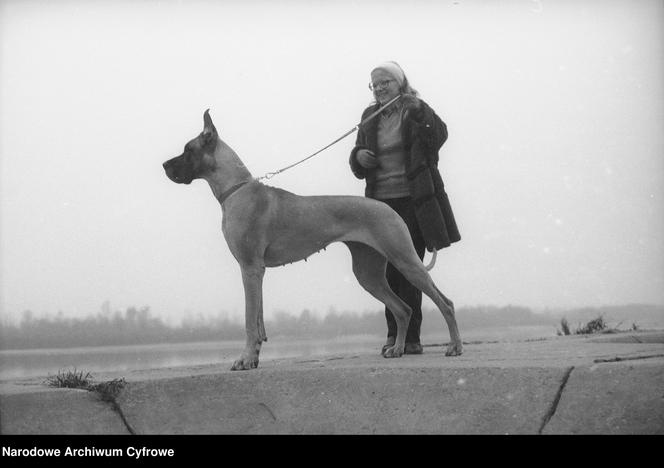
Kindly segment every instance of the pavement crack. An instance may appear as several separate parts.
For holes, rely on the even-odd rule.
[[[112,407],[114,411],[118,413],[123,423],[128,431],[131,435],[136,435],[135,431],[129,423],[124,414],[120,406],[115,399],[110,402]]]
[[[104,402],[110,404],[112,409],[119,415],[125,427],[132,436],[137,434],[127,420],[117,400],[118,397],[126,384],[125,379],[115,379],[111,381],[102,382],[98,384],[87,386],[88,391],[96,393],[99,398]]]
[[[268,412],[274,421],[277,421],[277,419],[274,413],[269,407],[268,405],[262,402],[261,402],[257,405],[264,407]]]
[[[664,354],[652,354],[654,355],[631,356],[627,357],[623,357],[617,356],[613,358],[603,359],[595,359],[592,363],[605,363],[625,361],[636,360],[640,360],[647,359],[664,357]]]
[[[567,369],[564,375],[555,397],[550,407],[545,415],[539,430],[538,434],[542,434],[544,429],[554,415],[556,411],[558,406],[564,389],[574,368],[574,366]]]

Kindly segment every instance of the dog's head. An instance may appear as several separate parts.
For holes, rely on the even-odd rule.
[[[203,177],[209,172],[213,170],[215,166],[214,154],[218,140],[218,134],[207,109],[204,114],[204,128],[201,134],[188,142],[184,147],[184,151],[181,155],[166,161],[163,165],[167,176],[176,183],[189,184],[195,179]]]

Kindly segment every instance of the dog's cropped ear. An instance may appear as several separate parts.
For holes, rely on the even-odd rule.
[[[206,144],[212,141],[216,141],[217,135],[217,131],[215,127],[209,114],[209,108],[204,113],[204,127],[202,135],[203,135]]]

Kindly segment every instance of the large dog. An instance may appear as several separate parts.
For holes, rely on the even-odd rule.
[[[388,260],[413,284],[433,300],[447,322],[451,340],[446,351],[448,357],[462,354],[462,345],[454,313],[453,303],[438,290],[415,251],[406,224],[386,203],[359,196],[299,196],[280,189],[267,186],[254,179],[235,152],[220,139],[208,111],[204,112],[204,131],[185,145],[183,154],[163,163],[167,176],[176,183],[189,184],[195,179],[201,178],[207,181],[221,206],[223,215],[222,230],[231,252],[240,265],[245,294],[246,346],[240,358],[232,366],[233,371],[257,368],[262,342],[267,340],[263,319],[262,283],[266,267],[274,267],[304,259],[333,242],[345,242],[352,255],[353,272],[363,288],[388,307],[394,314],[398,329],[395,344],[383,353],[386,358],[399,357],[404,353],[405,336],[412,310],[390,289],[385,277]]]

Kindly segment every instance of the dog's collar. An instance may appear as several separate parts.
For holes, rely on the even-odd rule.
[[[244,181],[242,182],[237,184],[225,191],[218,197],[217,198],[220,204],[224,204],[222,203],[232,194],[239,189],[244,185],[248,183],[250,181]]]

